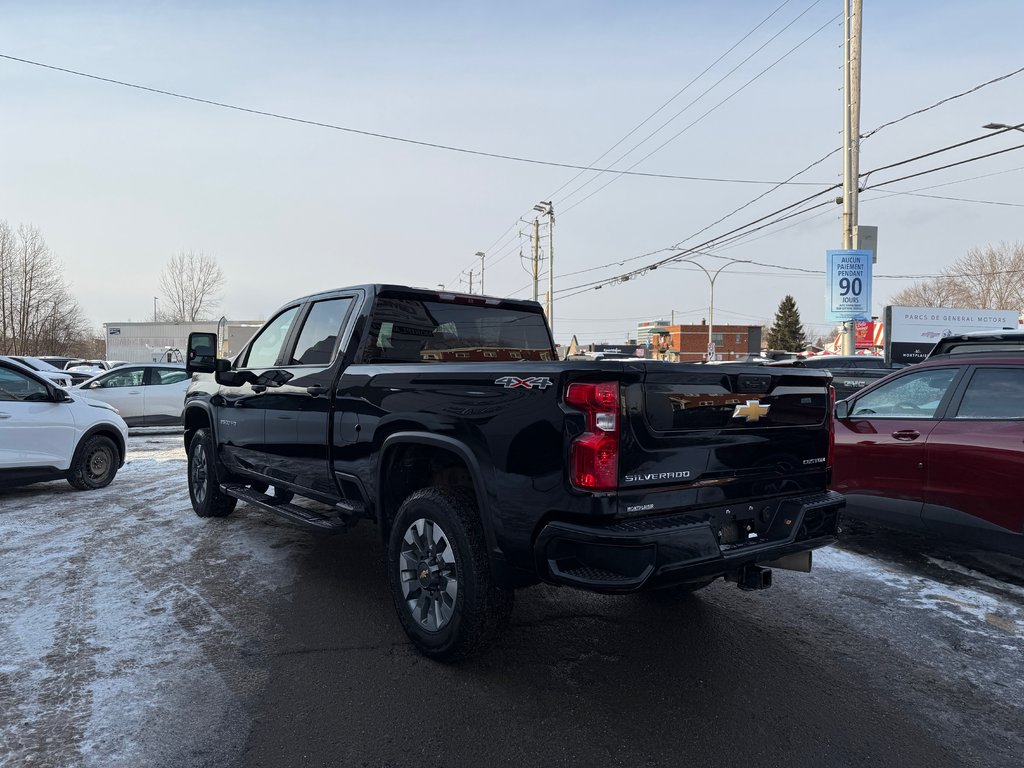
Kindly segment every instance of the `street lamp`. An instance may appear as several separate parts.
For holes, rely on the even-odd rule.
[[[714,291],[715,282],[720,273],[727,268],[736,264],[745,263],[741,260],[734,260],[726,263],[712,273],[702,265],[695,261],[688,262],[701,269],[709,279],[710,287],[709,315],[708,328],[708,345],[709,353],[712,343]]]
[[[1010,129],[1024,132],[1024,128],[1021,125],[1013,126],[1000,123],[989,123],[981,127],[990,130],[1010,130]]]
[[[484,267],[485,253],[481,251],[475,253],[476,257],[480,259],[481,266],[480,275],[480,292],[482,296],[484,293]]]
[[[548,323],[554,336],[553,304],[554,300],[553,290],[554,286],[553,251],[553,231],[555,220],[552,202],[548,201],[543,201],[533,206],[533,210],[541,214],[548,216],[549,222],[548,277],[548,299],[546,305]]]

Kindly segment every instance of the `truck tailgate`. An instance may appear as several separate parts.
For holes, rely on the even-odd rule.
[[[764,500],[826,489],[829,440],[830,374],[820,371],[750,366],[713,366],[647,363],[641,381],[625,386],[625,408],[621,435],[619,513],[623,515],[649,515],[668,510]]]

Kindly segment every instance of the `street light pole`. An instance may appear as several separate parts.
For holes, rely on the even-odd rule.
[[[554,280],[553,255],[553,230],[555,218],[552,203],[548,201],[542,201],[533,207],[534,211],[548,216],[549,235],[548,264],[548,294],[546,304],[546,312],[549,326],[553,336],[554,332],[553,306],[554,298],[553,294]],[[535,255],[534,271],[534,299],[536,300],[537,263]],[[537,220],[535,220],[535,239],[539,237]],[[538,246],[537,240],[535,240],[535,254]]]
[[[484,292],[484,267],[485,253],[481,251],[477,251],[475,255],[480,259],[481,266],[480,275],[480,293],[483,294]]]
[[[726,263],[712,273],[702,265],[695,261],[687,262],[696,266],[703,271],[709,280],[710,287],[708,331],[708,349],[712,343],[713,325],[714,285],[720,273],[729,267],[741,263],[745,263],[741,260],[734,260]]]

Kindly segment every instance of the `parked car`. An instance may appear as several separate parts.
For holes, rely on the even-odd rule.
[[[72,386],[73,382],[69,374],[54,367],[39,359],[25,356],[7,356],[4,358],[13,361],[29,369],[34,371],[44,378],[61,387],[66,389]]]
[[[64,369],[69,370],[77,368],[93,368],[101,370],[110,370],[117,367],[129,364],[128,361],[111,361],[99,359],[70,359],[65,364]]]
[[[941,338],[927,355],[926,359],[939,355],[948,355],[969,354],[983,352],[1017,352],[1024,351],[1024,330],[1003,329],[996,331],[979,331]]]
[[[58,387],[39,374],[12,361],[0,359],[0,452],[0,488],[64,478],[74,487],[81,490],[101,488],[109,484],[124,461],[128,427],[112,407],[104,403],[92,401]]]
[[[115,407],[129,426],[164,426],[181,424],[185,394],[191,377],[182,365],[142,363],[138,364],[126,364],[100,374],[73,388],[88,398],[105,402]]]
[[[832,374],[837,399],[844,399],[859,391],[875,381],[887,376],[898,368],[886,366],[884,357],[871,355],[822,355],[811,357],[805,357],[769,363],[773,366],[787,366],[826,370]]]
[[[893,526],[922,530],[1024,556],[1024,399],[1024,351],[983,351],[983,344],[970,353],[959,342],[919,363],[894,373],[835,406],[835,450],[832,488],[847,495],[847,515]]]

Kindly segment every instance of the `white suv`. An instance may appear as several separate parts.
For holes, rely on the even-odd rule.
[[[101,402],[89,400],[77,394],[71,394],[15,362],[0,359],[0,488],[62,478],[78,489],[85,490],[105,487],[110,483],[124,462],[128,433],[126,424],[113,407]]]

